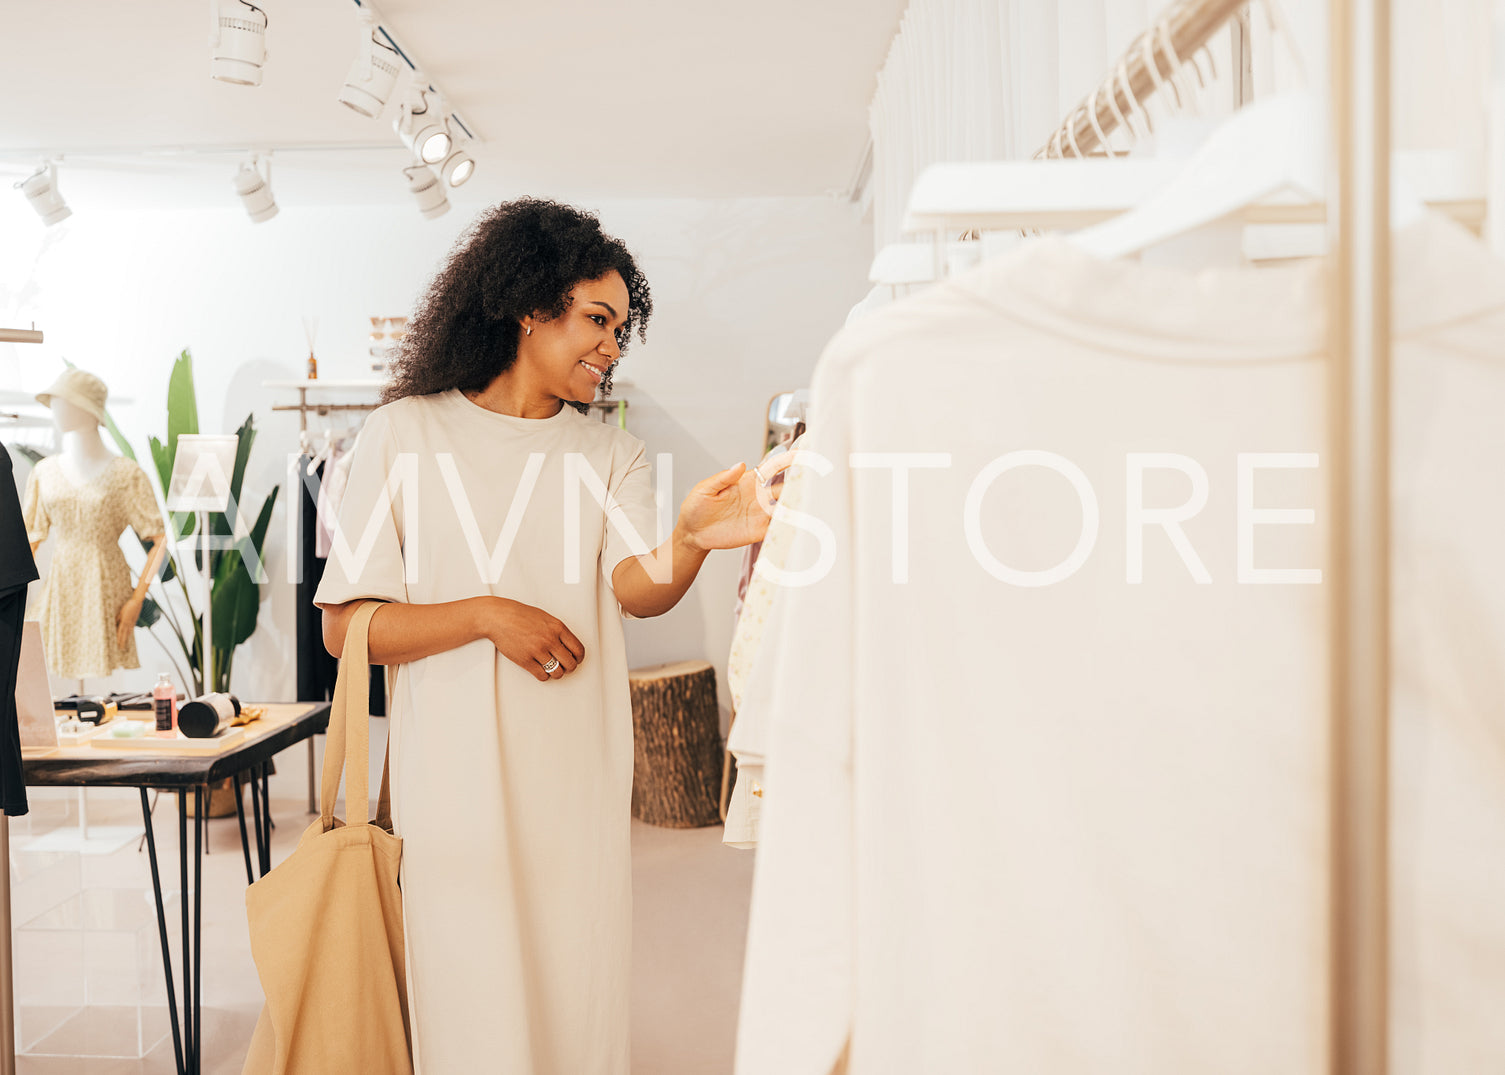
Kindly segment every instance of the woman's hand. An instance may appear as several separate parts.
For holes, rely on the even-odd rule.
[[[124,651],[138,620],[144,604],[143,598],[132,595],[121,608],[117,616],[117,648]]]
[[[559,620],[541,609],[505,598],[497,598],[487,605],[486,634],[500,653],[542,682],[561,678],[576,668],[585,655],[585,648],[576,636]],[[551,661],[558,661],[551,671],[544,671]]]
[[[679,524],[687,540],[695,547],[702,550],[738,548],[761,540],[766,533],[780,489],[768,484],[793,462],[793,453],[786,452],[774,460],[763,464],[761,474],[758,468],[748,469],[741,463],[700,482],[694,487],[681,506]]]

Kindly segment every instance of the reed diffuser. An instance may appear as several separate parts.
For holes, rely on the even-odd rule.
[[[309,350],[307,361],[306,375],[308,380],[316,380],[318,376],[318,365],[314,350],[314,346],[317,329],[317,317],[305,316],[303,320],[305,335]]]

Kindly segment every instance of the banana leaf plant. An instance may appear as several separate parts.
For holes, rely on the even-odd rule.
[[[159,579],[161,599],[149,591],[137,625],[148,628],[164,623],[176,642],[183,661],[167,647],[184,687],[191,682],[194,695],[212,691],[229,691],[236,649],[251,637],[256,628],[260,601],[258,583],[251,573],[251,565],[262,565],[266,537],[279,488],[274,487],[264,500],[252,526],[237,531],[242,482],[256,432],[252,414],[237,428],[238,447],[230,486],[231,510],[209,515],[210,533],[222,539],[209,553],[210,562],[214,667],[214,683],[204,683],[202,623],[195,596],[202,570],[203,547],[194,544],[191,562],[184,562],[185,539],[197,532],[197,517],[188,512],[169,519],[168,550]],[[199,427],[191,354],[186,348],[176,360],[169,380],[167,443],[149,437],[152,457],[165,500],[181,434],[197,434]],[[122,453],[135,461],[136,454],[107,414],[106,427]],[[187,622],[169,598],[168,584],[175,581]]]

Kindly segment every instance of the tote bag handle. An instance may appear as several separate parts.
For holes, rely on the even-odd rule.
[[[370,719],[368,637],[370,619],[383,602],[367,601],[358,607],[349,625],[340,662],[327,732],[321,789],[321,818],[323,831],[328,831],[334,826],[334,808],[343,768],[345,778],[346,824],[364,824],[369,822],[369,723]],[[389,748],[383,766],[376,823],[390,831]]]

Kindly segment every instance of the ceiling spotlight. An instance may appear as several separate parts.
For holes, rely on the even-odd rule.
[[[474,172],[475,163],[462,147],[460,139],[456,139],[440,167],[441,178],[451,187],[458,187],[468,180]]]
[[[266,14],[248,0],[210,0],[211,24],[211,77],[237,85],[257,86],[262,83],[262,67],[266,58],[265,40],[268,21]]]
[[[395,84],[400,69],[397,50],[389,44],[378,39],[376,31],[376,19],[369,7],[363,7],[358,15],[360,23],[358,53],[348,72],[344,85],[338,97],[339,101],[358,113],[373,118],[379,117]]]
[[[254,155],[241,164],[233,179],[234,185],[252,222],[257,223],[269,220],[279,212],[270,187],[270,160],[266,161],[265,175],[258,167],[261,158]]]
[[[44,162],[30,177],[13,185],[23,192],[45,225],[51,226],[67,218],[72,212],[62,197],[57,184],[55,162]]]
[[[449,155],[452,142],[448,129],[448,115],[437,97],[424,87],[424,78],[420,72],[415,71],[413,85],[393,126],[405,145],[426,164],[437,164]]]
[[[450,207],[444,188],[438,176],[426,164],[417,163],[403,170],[409,181],[409,188],[416,200],[421,213],[426,219],[433,219],[446,213]]]

